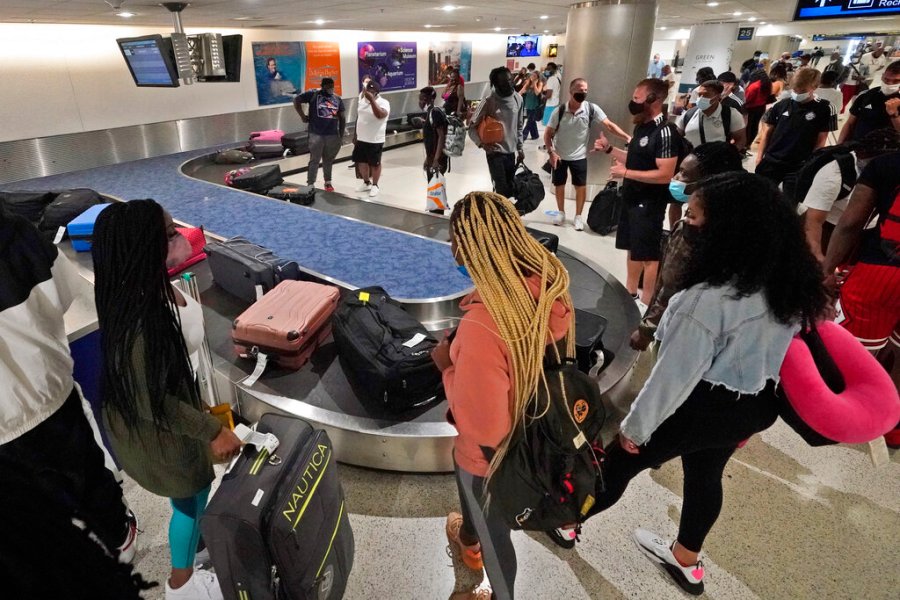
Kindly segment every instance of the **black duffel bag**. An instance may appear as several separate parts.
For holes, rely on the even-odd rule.
[[[375,408],[382,408],[393,413],[444,399],[442,376],[431,358],[431,351],[439,342],[423,325],[408,313],[380,287],[369,287],[350,292],[344,295],[332,318],[333,335],[342,367],[357,395]]]
[[[33,224],[38,226],[46,208],[53,200],[57,194],[53,192],[41,191],[0,191],[0,206],[4,207],[11,213],[23,217]]]
[[[594,198],[588,212],[587,219],[587,225],[593,231],[601,235],[607,235],[616,230],[623,205],[622,192],[617,182],[611,180]]]
[[[515,207],[520,215],[525,215],[533,211],[539,206],[545,195],[545,190],[544,185],[539,176],[521,162],[513,179],[513,185],[515,201]]]

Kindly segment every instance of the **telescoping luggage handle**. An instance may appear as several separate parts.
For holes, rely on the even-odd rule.
[[[234,433],[243,443],[255,446],[260,456],[264,451],[269,458],[267,462],[272,465],[276,466],[281,463],[281,458],[276,455],[275,451],[281,443],[273,433],[262,433],[250,428],[243,424],[238,424],[234,429]],[[242,454],[238,453],[227,466],[224,474],[228,475]]]

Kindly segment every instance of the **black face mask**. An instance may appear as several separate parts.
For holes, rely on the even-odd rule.
[[[628,107],[631,114],[636,116],[640,114],[646,110],[648,104],[652,104],[656,99],[655,95],[649,94],[646,98],[644,103],[638,103],[634,101],[630,101]]]
[[[585,101],[585,100],[587,96],[586,92],[576,92],[572,94],[575,101],[580,103]]]

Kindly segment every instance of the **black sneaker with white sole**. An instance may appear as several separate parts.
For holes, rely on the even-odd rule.
[[[660,564],[682,589],[692,595],[701,595],[704,590],[703,578],[704,572],[702,561],[693,566],[683,567],[672,554],[672,543],[661,538],[652,532],[642,529],[636,529],[632,537],[641,551],[650,559]]]

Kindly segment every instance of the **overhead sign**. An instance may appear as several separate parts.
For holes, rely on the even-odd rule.
[[[812,41],[826,41],[841,40],[864,39],[872,37],[883,37],[900,35],[900,32],[893,31],[895,32],[871,32],[839,34],[814,34],[812,37]]]
[[[737,41],[743,41],[752,40],[755,28],[753,27],[741,27],[738,31]]]
[[[876,15],[881,16],[900,15],[900,0],[798,0],[793,21],[805,20],[826,19],[859,18],[857,17]]]

